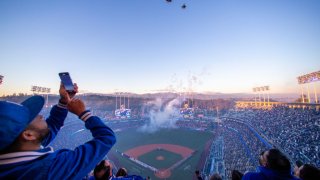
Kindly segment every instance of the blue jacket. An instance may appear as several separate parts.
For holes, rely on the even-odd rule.
[[[145,180],[145,178],[140,177],[142,176],[132,175],[127,175],[129,176],[121,177],[114,177],[109,180]]]
[[[89,173],[104,157],[115,143],[116,139],[113,131],[108,127],[96,116],[91,116],[90,112],[86,112],[86,116],[85,127],[91,131],[93,139],[78,147],[73,150],[63,149],[54,152],[50,146],[43,149],[35,151],[29,151],[9,153],[0,155],[0,179],[60,179],[80,179]],[[66,109],[54,105],[47,120],[47,121],[50,132],[46,139],[42,143],[43,146],[47,146],[55,137],[62,126],[68,112]]]
[[[260,166],[259,165],[258,170],[260,172],[249,172],[243,175],[242,180],[299,180],[299,178],[297,178],[290,173],[292,172],[277,172],[268,168],[267,168]]]
[[[146,179],[142,177],[137,175],[127,175],[129,176],[121,177],[111,177],[107,180],[144,180]],[[93,176],[89,177],[89,180],[95,180],[95,178],[96,177]]]

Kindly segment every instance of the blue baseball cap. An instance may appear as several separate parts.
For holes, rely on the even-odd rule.
[[[32,96],[24,101],[20,104],[12,102],[6,101],[0,101],[0,150],[4,149],[13,143],[14,141],[19,135],[39,113],[43,107],[45,102],[44,98],[41,96]]]

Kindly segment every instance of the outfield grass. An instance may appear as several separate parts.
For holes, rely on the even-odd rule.
[[[129,174],[135,174],[140,175],[145,177],[149,176],[153,179],[159,179],[154,176],[153,172],[138,165],[123,157],[114,151],[117,149],[122,152],[124,152],[132,148],[143,145],[154,144],[173,144],[187,147],[196,151],[194,155],[177,168],[174,171],[169,179],[192,179],[194,175],[194,172],[199,161],[201,153],[203,152],[205,144],[212,136],[212,133],[199,131],[180,129],[165,129],[152,133],[139,132],[135,129],[133,129],[122,132],[116,133],[117,138],[117,142],[113,148],[111,152],[116,156],[120,164],[128,170]],[[149,161],[153,164],[154,159],[154,163],[160,163],[153,158],[147,160],[143,160],[143,162]]]

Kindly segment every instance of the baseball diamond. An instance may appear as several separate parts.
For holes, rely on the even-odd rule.
[[[115,165],[119,166],[130,167],[127,171],[134,173],[142,173],[147,175],[154,179],[192,179],[193,173],[190,169],[196,169],[199,165],[198,163],[201,156],[205,151],[205,145],[212,137],[212,133],[208,132],[180,129],[162,129],[151,134],[150,133],[142,132],[132,129],[120,132],[118,131],[117,136],[120,140],[115,149],[110,157],[115,162],[119,162]]]
[[[171,166],[175,163],[182,159],[182,156],[173,152],[162,149],[155,149],[155,150],[148,152],[139,156],[138,158],[139,160],[148,164],[158,169],[160,169],[167,168]]]

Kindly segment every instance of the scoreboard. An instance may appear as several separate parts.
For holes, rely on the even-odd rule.
[[[299,85],[300,84],[310,83],[313,82],[320,81],[320,71],[316,71],[318,72],[315,72],[304,75],[297,77]]]
[[[194,116],[194,109],[192,108],[181,108],[180,111],[180,115],[184,118],[193,118]]]
[[[115,112],[115,116],[118,118],[124,119],[132,117],[131,116],[131,109],[116,109]]]

